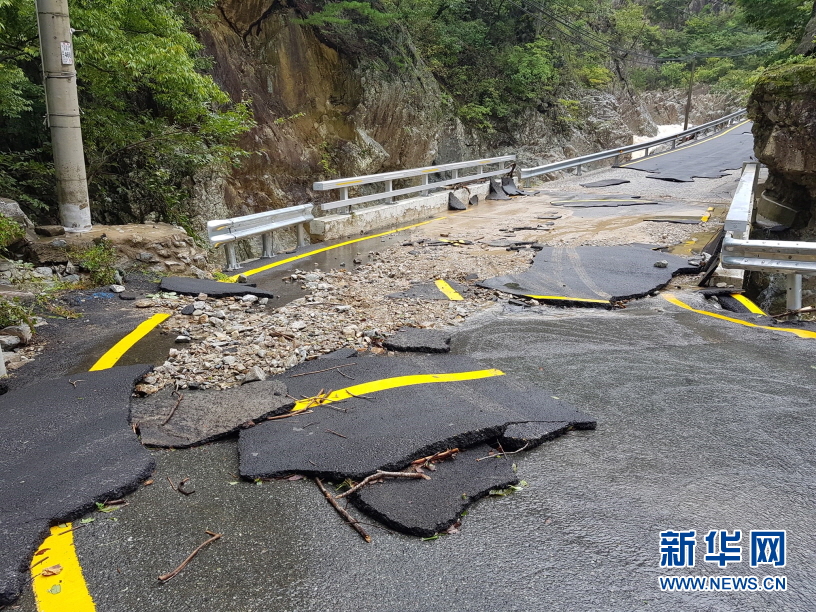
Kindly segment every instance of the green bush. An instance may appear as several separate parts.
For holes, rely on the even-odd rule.
[[[0,215],[0,251],[3,251],[7,247],[21,238],[25,235],[23,227],[13,220],[1,214]]]
[[[31,309],[23,305],[16,300],[12,301],[0,298],[0,329],[8,326],[19,325],[24,323],[33,328],[33,318]]]
[[[97,286],[108,285],[114,283],[116,270],[115,265],[117,254],[114,246],[106,240],[102,240],[97,244],[81,249],[76,249],[71,252],[71,257],[76,260],[79,265],[90,273],[92,282]]]

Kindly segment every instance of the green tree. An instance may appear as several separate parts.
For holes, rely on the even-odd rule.
[[[816,12],[816,6],[813,0],[737,0],[739,5],[744,10],[746,22],[759,30],[766,32],[769,38],[780,43],[798,43],[801,39],[808,21]]]
[[[168,0],[76,0],[71,6],[77,73],[90,192],[96,222],[142,221],[151,216],[166,221],[188,225],[191,178],[203,168],[227,168],[240,159],[242,151],[234,145],[237,137],[253,125],[248,101],[232,102],[206,72],[210,65],[195,37],[187,29],[187,20],[214,4],[205,0],[181,2]],[[0,80],[0,97],[16,99],[16,112],[0,121],[0,188],[23,202],[53,210],[53,193],[41,188],[49,171],[50,156],[47,133],[41,123],[44,112],[34,3],[27,0],[0,0],[0,62],[9,63],[24,79],[7,86]]]

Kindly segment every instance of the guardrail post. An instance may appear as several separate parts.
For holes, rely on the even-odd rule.
[[[0,347],[0,378],[7,376],[7,373],[3,354],[2,347]]]
[[[307,246],[308,242],[307,233],[305,227],[303,223],[297,225],[297,234],[298,246],[301,247]]]
[[[227,270],[230,271],[236,270],[240,268],[237,259],[235,247],[235,243],[228,243],[224,245],[226,255],[227,263]]]
[[[453,170],[452,171],[452,178],[454,179],[458,179],[459,177],[459,172],[458,168]]]
[[[422,180],[421,184],[424,186],[429,184],[429,179],[428,174],[424,174],[423,176],[422,174]],[[420,193],[423,197],[428,195],[429,191],[428,190],[424,190]]]
[[[580,165],[577,165],[577,176],[582,176],[582,165],[578,164]]]
[[[341,187],[340,190],[340,195],[339,199],[342,200],[347,200],[348,198],[348,187]],[[346,209],[345,214],[350,214],[351,212],[351,206],[347,206]]]
[[[386,180],[385,183],[385,188],[384,193],[389,193],[393,191],[393,180]],[[386,198],[386,204],[394,204],[397,202],[391,196]]]
[[[676,147],[677,143],[677,139],[673,139],[671,142],[671,148],[673,151]]]
[[[263,249],[262,258],[270,258],[274,257],[274,236],[272,232],[270,232],[262,235],[262,241]]]
[[[802,309],[802,274],[793,274],[786,274],[787,296],[787,307],[788,311],[794,311]]]

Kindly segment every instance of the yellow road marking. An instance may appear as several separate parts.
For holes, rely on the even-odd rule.
[[[816,332],[791,328],[771,327],[758,325],[737,319],[714,313],[695,309],[676,298],[671,294],[662,294],[662,297],[671,303],[685,309],[696,313],[726,321],[748,327],[780,332],[792,333],[801,338],[812,339],[816,339]]]
[[[32,585],[36,600],[37,607],[40,612],[94,612],[95,605],[86,585],[75,549],[72,531],[65,532],[71,529],[71,523],[51,528],[51,535],[45,539],[39,550],[49,549],[41,555],[35,555],[32,564],[45,557],[48,559],[31,570],[33,581]],[[62,566],[62,571],[56,575],[46,577],[39,575],[44,569],[58,564]]]
[[[140,340],[157,326],[171,316],[170,314],[162,313],[153,316],[139,325],[130,333],[119,341],[92,366],[89,371],[95,371],[104,370],[113,367],[126,352],[131,348]]]
[[[274,262],[258,268],[239,273],[248,277],[249,276],[301,259],[317,254],[351,244],[384,236],[421,226],[447,217],[439,217],[434,219],[369,236],[359,238],[315,250],[288,258],[280,261]],[[229,280],[235,283],[240,275],[233,275]]]
[[[732,297],[746,307],[752,313],[757,314],[764,315],[767,314],[752,301],[748,298],[741,294],[732,294],[731,297]]]
[[[307,398],[297,402],[291,412],[298,412],[317,405],[332,403],[357,396],[361,396],[385,390],[407,386],[423,384],[465,381],[505,375],[502,371],[495,369],[484,370],[456,373],[420,375],[412,375],[389,378],[368,382],[331,392],[327,396]]]
[[[617,167],[626,167],[662,156],[683,151],[707,143],[712,140],[723,136],[740,127],[745,125],[750,122],[747,120],[736,125],[729,129],[694,144],[678,147],[669,151],[660,154],[648,156],[619,166]]]
[[[39,550],[49,549],[41,555],[35,555],[32,564],[40,559],[47,556],[47,560],[31,569],[33,581],[32,586],[39,612],[95,612],[95,605],[87,587],[75,549],[71,522],[51,529],[51,535],[45,539]],[[141,339],[171,315],[166,313],[160,313],[143,322],[118,342],[97,361],[89,371],[98,371],[112,368],[123,355]],[[63,568],[59,574],[46,577],[39,575],[44,568],[59,565]]]
[[[701,222],[706,222],[710,221],[711,213],[714,209],[713,207],[709,207],[706,212],[701,218]]]
[[[444,280],[440,279],[435,281],[437,287],[449,300],[454,301],[463,301],[464,299],[462,295],[460,294],[448,283]]]
[[[540,300],[552,300],[571,301],[580,302],[597,303],[610,305],[608,304],[612,303],[608,300],[592,299],[576,298],[572,297],[556,296],[544,296],[526,295],[522,297]]]

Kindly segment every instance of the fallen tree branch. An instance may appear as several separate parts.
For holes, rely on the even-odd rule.
[[[335,435],[342,438],[346,439],[349,437],[330,429],[326,429],[326,431]]]
[[[499,458],[508,455],[516,454],[521,452],[525,450],[529,445],[529,441],[521,448],[515,451],[507,452],[502,451],[493,455],[488,455],[488,456],[476,459],[476,461],[482,461],[488,459],[495,458]]]
[[[180,573],[193,558],[205,547],[211,543],[221,538],[223,534],[219,534],[208,531],[205,532],[209,535],[213,536],[199,546],[173,571],[158,577],[159,581],[165,582],[171,579]]]
[[[162,423],[162,426],[166,425],[174,415],[181,402],[184,398],[184,394],[178,393],[177,389],[172,392],[171,396],[172,395],[177,395],[178,399],[176,403],[166,418]]]
[[[278,416],[267,417],[266,419],[267,421],[284,419],[301,415],[310,414],[314,412],[311,410],[305,410],[307,411],[302,411],[290,413]]]
[[[789,311],[778,315],[772,315],[772,318],[777,319],[783,318],[799,314],[803,314],[812,312],[816,311],[816,308],[808,306],[800,309],[796,310]]]
[[[422,479],[430,480],[430,477],[425,474],[414,472],[390,472],[377,470],[374,474],[367,477],[351,488],[338,496],[334,499],[342,499],[352,494],[371,482],[381,478],[388,477],[399,478]]]
[[[327,491],[319,478],[315,478],[314,480],[326,499],[343,519],[367,542],[371,543],[371,537],[355,519],[344,509],[339,505],[334,497]]]
[[[298,374],[289,376],[291,377],[289,378],[300,377],[320,373],[327,372],[333,370],[337,370],[341,368],[348,367],[356,365],[356,362],[352,363],[335,366],[328,368],[320,370]]]
[[[460,448],[455,448],[439,452],[433,455],[418,459],[412,462],[411,465],[422,465],[426,463],[443,460],[448,458],[460,452]]]

